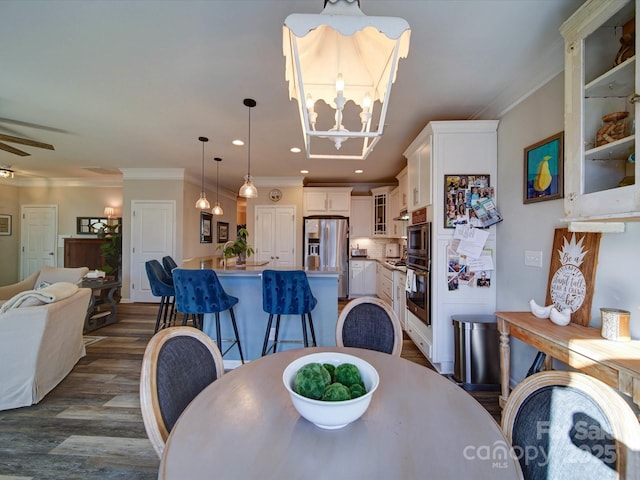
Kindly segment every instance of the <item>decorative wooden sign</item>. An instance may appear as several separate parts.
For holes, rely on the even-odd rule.
[[[571,309],[571,322],[587,327],[591,318],[591,309],[601,233],[569,232],[567,228],[557,228],[555,232],[550,265],[548,289],[545,306],[553,303],[558,310]]]

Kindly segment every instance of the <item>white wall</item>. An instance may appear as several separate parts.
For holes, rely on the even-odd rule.
[[[540,303],[544,303],[547,289],[552,242],[555,228],[567,226],[561,220],[563,213],[563,200],[553,200],[523,205],[523,148],[565,129],[563,123],[563,75],[562,73],[501,118],[498,134],[498,207],[505,220],[497,226],[497,267],[500,271],[497,284],[497,306],[500,311],[528,311],[528,300],[533,298]],[[640,268],[640,223],[627,223],[625,234],[603,234],[601,239],[592,307],[592,326],[600,327],[599,307],[623,308],[631,311],[632,336],[640,340],[640,282],[636,279]],[[511,354],[511,370],[512,382],[518,382],[524,377],[536,353],[535,349],[513,338]],[[543,268],[524,266],[524,250],[543,251]]]

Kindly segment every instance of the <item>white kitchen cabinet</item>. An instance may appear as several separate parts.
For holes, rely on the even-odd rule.
[[[315,187],[307,187],[303,189],[303,211],[305,216],[316,215],[333,215],[350,216],[351,196],[352,187],[346,187],[325,188]]]
[[[407,167],[405,167],[396,177],[398,181],[399,195],[399,205],[400,211],[407,210],[408,208],[408,180]]]
[[[405,326],[405,320],[406,298],[405,288],[406,282],[406,272],[401,270],[393,270],[393,291],[394,295],[393,300],[393,308],[404,329]]]
[[[351,202],[349,228],[349,235],[350,239],[359,238],[370,238],[373,234],[373,198],[370,196],[351,196]]]
[[[255,225],[254,248],[257,261],[268,261],[270,267],[295,267],[296,225],[296,211],[295,206],[255,206]]]
[[[431,190],[432,186],[431,147],[430,141],[424,142],[432,137],[420,134],[410,145],[405,151],[404,155],[407,159],[407,181],[408,211],[413,211],[431,205],[432,201],[432,195]]]
[[[635,134],[635,120],[638,112],[639,68],[635,55],[614,67],[614,61],[620,48],[620,36],[630,28],[637,30],[636,10],[639,2],[631,0],[588,0],[561,27],[560,31],[565,40],[565,152],[564,199],[565,219],[569,221],[613,221],[640,220],[640,189],[637,183],[619,186],[635,180],[640,168],[637,162],[631,162],[629,157],[637,151],[638,141]],[[624,137],[596,147],[596,134],[603,125],[603,116],[615,112],[628,112]],[[638,52],[639,41],[635,35],[635,51]]]
[[[373,198],[373,237],[389,237],[391,232],[393,220],[392,219],[390,203],[390,194],[394,187],[388,186],[376,188],[371,190]]]
[[[376,270],[376,295],[382,300],[392,307],[393,307],[393,299],[394,295],[393,290],[393,271],[377,261]]]
[[[449,262],[457,257],[450,252],[455,229],[444,227],[446,197],[444,181],[445,175],[488,175],[491,186],[495,187],[497,178],[497,136],[498,120],[472,120],[468,121],[442,121],[430,122],[412,144],[413,152],[429,152],[431,168],[430,175],[432,202],[426,206],[426,220],[431,223],[431,271],[430,276],[431,324],[427,325],[409,312],[405,312],[408,318],[405,322],[411,329],[407,331],[419,347],[438,371],[443,374],[452,373],[454,364],[454,335],[451,316],[455,315],[474,314],[493,314],[496,308],[496,270],[491,270],[490,287],[478,287],[477,280],[465,285],[462,279],[456,287],[449,288]],[[492,253],[495,268],[496,264],[496,225],[487,230],[489,234],[485,247]],[[499,210],[498,190],[493,194]]]
[[[372,260],[358,260],[350,259],[350,266],[349,296],[374,296],[376,291],[376,262]]]
[[[391,217],[388,222],[389,226],[389,232],[388,236],[394,238],[399,238],[407,235],[404,229],[405,222],[393,219],[400,215],[400,187],[395,187],[391,192],[389,197],[390,199],[389,205],[390,217]]]

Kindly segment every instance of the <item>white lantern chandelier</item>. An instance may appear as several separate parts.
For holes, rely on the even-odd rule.
[[[382,135],[391,87],[395,79],[399,59],[408,56],[410,28],[404,18],[367,16],[359,9],[359,0],[325,0],[324,10],[319,14],[292,14],[287,17],[283,29],[283,49],[286,60],[286,79],[289,84],[290,99],[297,98],[304,137],[307,158],[362,160],[366,158]],[[340,150],[346,141],[352,139],[357,147],[347,145],[345,149],[350,151],[339,154],[327,147],[327,142],[315,139],[330,139],[336,150]]]

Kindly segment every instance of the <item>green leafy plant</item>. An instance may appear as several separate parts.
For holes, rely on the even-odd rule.
[[[115,224],[113,225],[105,225],[102,231],[105,243],[100,246],[101,254],[104,260],[104,265],[100,268],[108,275],[112,275],[118,278],[120,273],[122,256],[122,243],[121,224]]]
[[[223,245],[218,246],[217,249],[222,251],[224,257],[229,258],[237,256],[241,258],[250,256],[254,253],[254,249],[248,244],[247,239],[249,235],[247,229],[243,228],[238,230],[238,236],[236,240],[232,242],[228,242]]]

